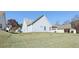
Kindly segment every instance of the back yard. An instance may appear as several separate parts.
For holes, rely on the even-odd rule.
[[[10,48],[8,47],[13,48],[79,48],[79,34],[66,34],[68,33],[63,34],[49,33],[26,33],[14,34],[1,31],[0,32],[0,47],[3,48]]]

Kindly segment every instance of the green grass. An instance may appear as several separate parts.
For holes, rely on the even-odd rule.
[[[0,32],[0,47],[3,48],[10,48],[8,47],[13,48],[79,48],[79,34],[69,34],[65,33],[61,34],[55,33],[21,33],[17,34],[9,33],[1,31]]]

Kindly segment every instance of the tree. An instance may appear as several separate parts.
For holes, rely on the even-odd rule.
[[[65,20],[63,24],[70,24],[70,20],[66,20],[66,22]]]
[[[9,19],[8,22],[8,26],[11,26],[10,30],[14,31],[20,27],[18,23],[15,19]]]
[[[71,23],[71,27],[77,30],[76,31],[78,34],[79,32],[79,17],[77,16],[76,16],[72,19]]]

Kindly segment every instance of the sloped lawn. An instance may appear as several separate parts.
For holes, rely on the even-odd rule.
[[[79,34],[69,34],[65,33],[66,34],[60,34],[56,33],[58,34],[54,33],[24,33],[14,34],[1,31],[0,32],[0,47],[3,48],[10,48],[8,47],[13,48],[54,48],[52,47],[57,48],[69,48],[67,47],[72,48],[79,48]]]

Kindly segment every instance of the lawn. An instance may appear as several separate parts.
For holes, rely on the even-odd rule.
[[[72,34],[64,33],[60,34],[56,33],[23,33],[15,34],[9,33],[2,31],[0,31],[0,47],[3,48],[79,48],[79,34]]]

